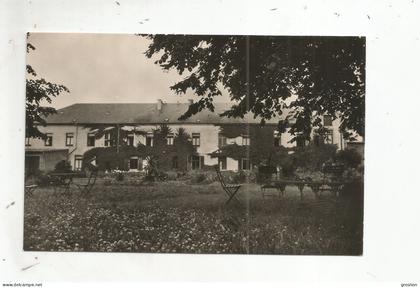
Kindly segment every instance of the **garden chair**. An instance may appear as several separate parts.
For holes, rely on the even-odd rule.
[[[25,184],[24,188],[25,192],[25,195],[30,196],[31,196],[33,195],[33,191],[39,186],[35,184],[34,185],[33,179],[31,183],[31,177],[29,176],[25,176]]]
[[[90,192],[93,188],[96,182],[97,174],[99,172],[95,171],[91,171],[90,175],[87,182],[83,183],[79,183],[75,184],[79,189],[80,190],[82,195],[84,194],[85,195],[89,194]]]
[[[49,186],[53,187],[54,191],[54,195],[56,195],[61,191],[63,195],[70,195],[70,186],[73,182],[74,173],[72,172],[68,172],[66,173],[51,173],[48,175],[49,181],[48,179]]]
[[[231,200],[234,200],[239,203],[241,202],[235,197],[237,193],[242,185],[238,184],[226,184],[220,171],[218,166],[215,166],[215,168],[217,175],[218,180],[220,183],[223,189],[226,193],[228,197],[228,199],[225,203],[225,205],[229,204]]]
[[[31,185],[25,185],[25,193],[27,196],[31,196],[33,195],[33,191],[38,187],[38,185],[34,185],[35,184]]]

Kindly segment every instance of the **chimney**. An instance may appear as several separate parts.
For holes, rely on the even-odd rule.
[[[194,104],[193,103],[193,99],[188,99],[189,106],[190,105]]]
[[[158,99],[157,102],[157,110],[160,111],[162,110],[162,104],[163,104],[161,99]]]

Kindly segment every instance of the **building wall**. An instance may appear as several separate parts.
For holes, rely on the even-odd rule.
[[[227,163],[226,168],[227,166],[226,170],[228,170],[237,171],[238,169],[238,161],[229,157],[227,157]]]
[[[67,151],[65,150],[56,150],[58,151],[50,150],[45,150],[45,152],[43,151],[29,153],[25,155],[25,165],[29,165],[29,162],[31,159],[38,158],[39,164],[37,168],[38,169],[42,171],[52,171],[54,170],[57,163],[63,160],[67,160]],[[25,171],[27,168],[29,167],[25,167]]]
[[[105,147],[105,141],[104,137],[95,140],[95,147],[90,147],[87,146],[87,136],[91,129],[78,125],[51,125],[38,128],[45,133],[52,133],[53,137],[53,142],[52,146],[45,146],[44,141],[40,139],[30,139],[31,145],[26,147],[27,150],[36,149],[57,149],[68,148],[68,159],[74,167],[75,155],[83,155],[87,150],[96,147]],[[197,149],[198,153],[204,156],[204,165],[214,165],[218,163],[218,158],[210,158],[209,154],[218,149],[218,137],[220,130],[219,126],[207,124],[167,124],[174,134],[178,129],[183,127],[190,136],[193,133],[200,133],[200,145]],[[281,144],[286,147],[292,147],[296,146],[296,142],[291,143],[292,136],[287,129],[281,136]],[[338,130],[339,120],[333,122],[333,140],[340,150],[341,135]],[[227,170],[237,170],[239,162],[228,157],[227,164]],[[144,131],[152,131],[160,127],[158,125],[142,125],[135,128]],[[66,133],[74,132],[74,146],[66,146]],[[138,143],[146,144],[146,137],[143,135],[134,135],[134,144],[136,147]],[[228,138],[226,143],[242,145],[242,136],[234,138]]]
[[[339,119],[335,119],[332,123],[333,138],[333,144],[336,144],[339,150],[343,149],[345,148],[344,143],[344,139],[343,141],[342,135],[339,130],[340,122],[340,120]]]
[[[50,125],[45,127],[40,127],[39,130],[44,133],[52,133],[53,139],[52,146],[45,146],[44,140],[40,139],[30,139],[30,146],[26,146],[26,150],[37,149],[43,149],[47,150],[68,148],[68,154],[67,159],[74,167],[74,160],[76,155],[82,155],[88,150],[92,148],[87,146],[87,136],[90,130],[89,128],[85,128],[80,126],[72,125]],[[74,141],[73,146],[66,146],[66,133],[74,133]],[[95,141],[95,147],[104,146],[103,139]]]

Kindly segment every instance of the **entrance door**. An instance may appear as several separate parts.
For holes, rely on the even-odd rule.
[[[27,175],[31,175],[36,173],[39,170],[40,166],[40,157],[38,156],[25,156],[25,171]]]

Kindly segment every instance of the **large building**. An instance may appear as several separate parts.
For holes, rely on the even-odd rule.
[[[108,147],[114,144],[110,137],[106,132],[99,139],[95,133],[95,125],[107,126],[111,129],[116,126],[122,130],[128,131],[136,129],[147,132],[142,134],[134,133],[125,133],[125,143],[135,147],[140,144],[147,146],[153,146],[153,130],[164,124],[168,126],[172,131],[182,128],[190,135],[192,144],[196,149],[196,153],[191,156],[187,169],[200,169],[206,166],[219,164],[222,169],[230,170],[247,169],[252,168],[252,164],[246,157],[238,159],[220,156],[214,157],[215,153],[224,145],[236,144],[240,146],[247,146],[258,144],[252,141],[246,132],[232,137],[221,134],[221,129],[225,126],[245,125],[258,126],[261,120],[248,113],[244,118],[234,118],[220,117],[218,114],[230,108],[229,104],[215,104],[215,112],[205,110],[185,120],[179,120],[180,116],[187,111],[189,104],[185,103],[164,103],[159,99],[157,103],[111,104],[75,104],[61,109],[46,119],[48,125],[38,128],[47,135],[47,139],[26,139],[26,168],[30,170],[52,170],[57,162],[64,159],[70,162],[74,170],[82,169],[82,159],[86,151],[96,147]],[[273,130],[270,135],[273,145],[291,148],[297,145],[305,145],[305,141],[299,141],[290,142],[293,136],[287,131],[281,135],[275,132],[279,119],[273,119],[266,122],[265,127]],[[328,131],[326,142],[337,145],[337,149],[344,149],[346,144],[338,128],[339,124],[338,120],[332,120],[329,116],[324,116],[323,122]],[[127,159],[129,171],[142,170],[146,164],[145,159],[137,156],[133,156]],[[168,134],[167,145],[173,144],[173,134]]]

